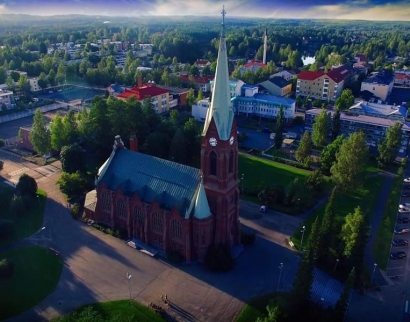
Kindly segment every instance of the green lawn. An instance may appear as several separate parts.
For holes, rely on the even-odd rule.
[[[24,247],[16,248],[0,254],[1,259],[6,258],[11,259],[14,264],[14,273],[9,279],[5,280],[0,279],[0,320],[6,319],[25,311],[38,303],[55,290],[61,274],[63,263],[61,259],[45,249],[37,246]]]
[[[42,225],[43,221],[43,216],[46,200],[46,194],[44,191],[40,190],[37,191],[37,198],[33,202],[31,209],[26,212],[24,216],[17,216],[9,211],[9,208],[7,204],[7,200],[11,200],[13,193],[13,189],[9,187],[3,187],[2,185],[1,190],[7,195],[3,198],[2,207],[0,207],[0,219],[8,220],[14,222],[14,233],[12,238],[6,241],[0,241],[0,247],[6,245],[11,244],[17,241],[25,238],[29,236],[39,230]]]
[[[384,182],[384,178],[380,176],[374,176],[366,179],[364,186],[356,191],[346,192],[347,193],[338,192],[336,198],[335,206],[336,212],[336,227],[341,227],[344,221],[344,217],[349,213],[353,212],[355,207],[360,206],[365,213],[371,215],[377,200],[381,188]],[[307,241],[311,228],[316,216],[322,217],[326,206],[326,203],[316,209],[303,224],[306,228],[304,235],[304,241]],[[300,248],[300,244],[302,233],[298,229],[291,238],[291,239],[297,248]]]
[[[270,155],[273,156],[282,158],[287,159],[289,159],[290,156],[289,153],[287,153],[281,150],[276,149],[275,147],[272,147],[265,151],[265,153]]]
[[[113,319],[116,321],[142,321],[159,322],[164,320],[152,310],[141,304],[135,301],[127,300],[120,300],[118,301],[114,301],[98,303],[93,304],[82,307],[77,310],[70,313],[62,318],[57,318],[52,320],[53,322],[57,322],[64,319],[65,322],[78,321],[78,316],[84,308],[88,307],[92,307],[93,311],[97,312],[99,315],[99,320],[102,318],[105,320],[109,320]]]
[[[377,234],[373,252],[374,257],[376,262],[381,269],[385,270],[387,267],[388,261],[393,230],[395,225],[397,214],[397,210],[399,205],[401,188],[402,184],[403,176],[397,176],[394,180],[390,194],[388,197],[387,202],[386,208],[384,210],[382,222],[380,226]]]
[[[308,175],[311,171],[300,169],[283,164],[258,157],[244,154],[239,154],[239,179],[244,173],[243,187],[245,191],[267,185],[274,184],[278,184],[286,186],[297,177],[302,179]]]
[[[267,312],[266,307],[270,302],[274,302],[278,300],[283,300],[287,301],[288,293],[269,293],[264,295],[256,297],[250,300],[241,311],[238,315],[235,321],[238,322],[255,322],[258,317],[266,316]]]

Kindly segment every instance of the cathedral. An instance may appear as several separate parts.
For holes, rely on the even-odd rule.
[[[111,155],[99,169],[95,183],[96,188],[86,195],[85,210],[88,218],[113,228],[121,228],[127,231],[129,237],[142,245],[149,245],[166,252],[172,250],[180,252],[187,262],[194,260],[202,261],[210,244],[227,244],[231,247],[240,244],[239,202],[238,153],[237,131],[230,96],[228,65],[225,30],[225,10],[222,10],[222,26],[212,100],[208,110],[202,134],[201,153],[201,170],[141,153],[137,151],[135,138],[130,139],[130,149],[126,149],[120,137],[116,136]]]

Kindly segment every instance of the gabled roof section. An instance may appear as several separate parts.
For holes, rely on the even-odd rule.
[[[176,207],[183,216],[190,205],[192,200],[195,200],[196,193],[200,178],[198,169],[148,155],[122,148],[112,152],[110,157],[99,170],[99,176],[96,181],[96,185],[104,183],[111,190],[115,190],[119,187],[126,195],[131,196],[137,193],[140,199],[146,202],[151,203],[156,200],[162,208],[169,209]]]
[[[219,46],[217,64],[212,99],[210,108],[208,109],[203,131],[202,136],[206,135],[207,132],[212,119],[214,120],[218,133],[220,139],[225,141],[229,139],[232,127],[234,115],[231,102],[227,53],[225,33],[225,27],[224,20],[225,10],[223,10],[223,19],[221,36]]]
[[[302,70],[300,74],[298,75],[298,79],[303,80],[314,80],[320,77],[325,75],[325,73],[321,72],[306,71]]]
[[[348,77],[351,73],[346,66],[342,65],[342,66],[334,68],[331,70],[327,72],[327,76],[337,83],[339,83]]]
[[[135,87],[129,90],[127,89],[122,93],[117,96],[119,98],[123,98],[127,99],[133,97],[134,97],[138,100],[143,100],[148,97],[153,97],[164,94],[168,93],[169,91],[162,88],[158,87],[153,84],[147,84],[147,85],[139,87]]]
[[[291,83],[285,79],[279,76],[274,76],[269,79],[269,83],[270,82],[280,88],[283,88],[287,86]]]

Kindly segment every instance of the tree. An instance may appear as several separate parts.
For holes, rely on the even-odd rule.
[[[344,140],[339,151],[336,155],[336,161],[332,166],[330,170],[334,182],[343,189],[354,189],[361,186],[363,182],[366,163],[368,156],[368,148],[365,141],[365,134],[362,132],[355,132],[350,135],[348,139]]]
[[[8,90],[9,90],[13,91],[15,87],[15,85],[14,81],[11,76],[8,76],[6,80],[6,83],[5,83]]]
[[[316,260],[319,247],[321,244],[320,230],[320,225],[321,225],[319,216],[316,216],[316,218],[312,226],[311,231],[309,235],[307,246],[307,249],[312,252],[314,260]]]
[[[170,159],[175,162],[183,164],[186,164],[187,159],[186,144],[183,128],[179,128],[177,132],[175,134],[171,143],[170,150]]]
[[[325,208],[325,212],[323,216],[321,225],[319,233],[321,237],[321,243],[318,247],[318,254],[317,252],[318,259],[322,259],[323,257],[328,255],[328,249],[333,245],[334,235],[335,206],[336,187],[334,187],[331,195]]]
[[[199,89],[197,99],[197,101],[204,99],[204,95],[203,94],[202,89]]]
[[[329,115],[325,112],[327,111],[323,109],[320,114],[315,117],[315,120],[312,129],[312,142],[313,142],[315,146],[324,146],[326,142],[329,130]]]
[[[54,70],[52,69],[51,69],[48,74],[47,79],[50,85],[53,86],[55,85],[56,75]]]
[[[38,79],[38,86],[39,84],[40,88],[45,89],[47,87],[48,83],[47,78],[44,72],[41,72]]]
[[[324,147],[320,155],[319,160],[320,168],[324,175],[330,175],[330,170],[332,166],[336,161],[336,156],[339,151],[341,146],[345,139],[343,135],[340,135],[331,143]]]
[[[195,102],[196,100],[194,93],[194,90],[191,88],[188,92],[187,96],[186,97],[186,104],[189,109],[190,109]]]
[[[82,194],[86,191],[87,183],[85,179],[83,178],[79,172],[73,173],[69,173],[63,172],[61,176],[58,180],[57,183],[59,186],[60,191],[63,193],[70,199],[74,197],[78,196]]]
[[[43,155],[50,152],[51,145],[50,134],[46,126],[45,120],[42,113],[40,109],[37,109],[34,115],[32,129],[29,136],[29,139],[34,148],[37,153]]]
[[[0,66],[0,84],[4,84],[7,78],[7,76],[6,69]]]
[[[63,146],[65,145],[63,124],[61,116],[57,113],[57,114],[52,121],[50,125],[51,139],[51,148],[56,151],[60,151]]]
[[[356,275],[355,267],[353,267],[344,285],[344,287],[339,299],[336,303],[333,313],[333,318],[332,320],[336,322],[343,322],[345,317],[346,312],[349,304],[350,293],[354,286]]]
[[[313,196],[318,196],[321,194],[323,187],[323,175],[319,170],[315,170],[308,175],[305,180],[305,188],[312,193]]]
[[[58,84],[63,84],[66,79],[66,65],[65,67],[64,62],[61,62],[58,67],[56,77],[56,81],[57,79]]]
[[[391,127],[387,129],[385,138],[379,143],[378,148],[379,155],[378,160],[380,164],[384,166],[393,162],[394,161],[401,146],[402,136],[402,124],[397,122]]]
[[[335,101],[335,108],[341,110],[345,110],[349,108],[353,105],[354,101],[354,97],[351,90],[349,89],[344,89],[342,92],[341,96]]]
[[[37,192],[37,184],[34,178],[26,174],[22,174],[24,175],[21,175],[18,182],[16,186],[16,192],[21,196],[35,197]]]
[[[275,136],[275,147],[276,149],[280,149],[282,145],[283,141],[283,137],[284,123],[285,123],[283,106],[281,105],[278,113],[276,121]]]
[[[311,141],[310,135],[308,131],[305,131],[301,138],[300,143],[295,153],[296,160],[304,165],[309,166],[311,161],[312,142]]]
[[[66,145],[71,144],[75,142],[78,136],[78,129],[77,122],[75,118],[74,111],[70,109],[67,114],[66,114],[62,120],[63,126],[63,133],[64,145]]]
[[[332,141],[336,139],[339,134],[340,130],[340,111],[337,107],[333,116],[332,125]]]
[[[63,171],[69,173],[74,173],[78,171],[85,171],[86,167],[86,152],[82,147],[77,144],[71,144],[63,147],[60,154],[61,159],[61,163]]]

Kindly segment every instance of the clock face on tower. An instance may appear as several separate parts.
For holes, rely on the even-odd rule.
[[[234,137],[232,135],[230,138],[230,145],[233,145],[234,141]]]
[[[217,139],[212,137],[209,139],[209,144],[214,147],[217,145]]]

